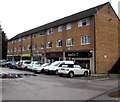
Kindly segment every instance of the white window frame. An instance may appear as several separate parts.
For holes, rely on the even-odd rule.
[[[52,34],[54,31],[54,29],[52,28],[48,29],[47,30],[47,34]]]
[[[16,52],[16,46],[14,49],[14,52]]]
[[[51,40],[50,42],[47,42],[47,48],[51,48],[53,47],[48,45],[51,43],[52,44]]]
[[[9,53],[10,51],[8,48],[7,52]]]
[[[30,50],[30,46],[32,45],[28,45],[27,49],[28,47],[28,50]]]
[[[72,24],[71,23],[67,23],[69,24],[66,24],[66,30],[70,30],[72,28]]]
[[[81,45],[85,45],[90,44],[90,35],[85,35],[87,36],[82,36],[81,39]]]
[[[86,19],[79,20],[78,23],[78,27],[80,27],[90,25],[90,19],[88,18],[84,18]],[[85,25],[82,23],[86,22],[86,24]]]
[[[22,47],[22,51],[25,51],[25,47],[23,45]]]
[[[58,28],[58,32],[62,32],[62,26],[59,26]]]
[[[37,44],[33,44],[32,46],[32,50],[36,50],[37,48]]]
[[[57,40],[56,43],[56,47],[62,47],[62,40]]]
[[[73,38],[70,38],[66,39],[66,46],[74,46],[74,43]],[[69,43],[70,43],[70,44],[69,45]]]
[[[21,40],[21,38],[19,38],[18,41],[19,43]]]
[[[40,49],[44,49],[44,43],[41,43],[40,45]]]

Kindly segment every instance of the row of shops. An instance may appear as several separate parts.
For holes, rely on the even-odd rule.
[[[16,60],[14,61],[25,60],[40,61],[42,63],[47,62],[51,63],[55,61],[69,60],[74,61],[84,67],[90,69],[91,64],[90,66],[91,63],[93,62],[90,62],[94,60],[92,60],[93,58],[93,52],[92,54],[91,50],[83,50],[81,51],[73,51],[61,52],[57,52],[41,53],[36,53],[28,54],[12,55],[7,55],[8,60]]]

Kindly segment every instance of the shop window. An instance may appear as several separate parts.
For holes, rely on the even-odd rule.
[[[66,25],[66,30],[72,29],[71,28],[72,26],[70,22],[69,24]]]
[[[90,36],[88,35],[86,36],[82,36],[81,39],[81,45],[91,44],[90,43]]]
[[[40,45],[40,49],[44,49],[44,43],[41,43]]]
[[[52,42],[47,42],[47,48],[52,48]]]
[[[62,40],[57,40],[56,43],[56,47],[62,47]]]
[[[73,39],[71,38],[67,39],[66,40],[66,46],[73,46]]]
[[[47,34],[52,34],[54,32],[53,29],[54,28],[51,28],[47,30]]]
[[[62,26],[59,26],[58,28],[58,32],[62,32]]]
[[[90,19],[88,18],[84,19],[83,19],[79,21],[78,22],[78,27],[85,26],[86,25],[90,25]]]

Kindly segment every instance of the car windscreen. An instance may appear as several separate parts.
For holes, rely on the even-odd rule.
[[[57,66],[62,62],[55,62],[50,65],[51,66]]]
[[[25,62],[25,64],[30,64],[32,62]]]

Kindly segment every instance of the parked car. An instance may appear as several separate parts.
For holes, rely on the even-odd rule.
[[[31,62],[30,60],[26,60],[24,61],[19,61],[18,65],[17,66],[18,69],[26,69],[27,67]]]
[[[12,61],[11,64],[12,65],[8,67],[12,68],[17,68],[17,66],[19,62],[20,61]]]
[[[75,64],[66,64],[62,65],[62,67],[58,69],[58,72],[59,76],[65,75],[69,75],[70,78],[71,76],[71,78],[75,76],[73,75],[83,75],[87,77],[88,76],[91,74],[90,71],[90,70],[83,68],[79,65]]]
[[[57,61],[53,62],[50,66],[45,67],[44,70],[47,74],[51,73],[58,74],[58,70],[61,66],[62,67],[63,64],[74,64],[74,61]]]
[[[10,67],[11,65],[11,61],[3,61],[1,65],[3,66],[1,67]]]
[[[32,70],[36,67],[40,67],[41,65],[41,63],[37,61],[33,61],[27,66],[27,70]]]
[[[40,66],[36,67],[34,67],[33,70],[35,73],[39,73],[44,72],[44,69],[45,67],[50,65],[50,63],[45,63]]]

